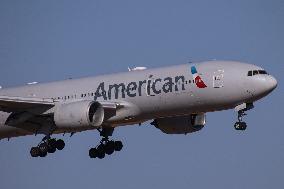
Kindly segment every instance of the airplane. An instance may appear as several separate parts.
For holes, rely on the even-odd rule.
[[[247,125],[243,118],[248,110],[254,108],[254,102],[266,96],[277,87],[277,80],[262,68],[252,64],[230,61],[209,61],[183,64],[160,68],[149,69],[142,67],[131,69],[127,72],[76,79],[44,83],[35,82],[20,87],[4,88],[0,89],[0,139],[8,139],[21,136],[43,134],[43,138],[37,146],[30,148],[30,156],[35,157],[44,157],[54,152],[62,150],[65,146],[65,142],[61,139],[51,138],[55,134],[70,133],[71,135],[75,133],[92,130],[97,130],[102,138],[99,144],[89,150],[89,157],[101,159],[117,151],[121,151],[123,147],[123,142],[110,140],[115,127],[138,124],[153,120],[150,124],[167,134],[186,134],[199,131],[206,125],[206,113],[211,112],[231,109],[235,109],[237,113],[237,120],[233,127],[240,132],[246,130]]]

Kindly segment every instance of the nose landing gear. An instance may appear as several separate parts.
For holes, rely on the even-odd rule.
[[[114,153],[116,151],[121,151],[123,147],[123,145],[121,141],[115,141],[109,140],[109,138],[108,137],[112,135],[113,129],[114,128],[110,128],[106,129],[98,130],[99,131],[101,136],[103,137],[99,145],[95,148],[91,148],[89,151],[89,157],[92,158],[97,158],[102,159],[106,156],[104,155],[110,155]]]
[[[242,104],[236,107],[235,109],[238,113],[238,121],[234,124],[234,128],[237,130],[242,130],[242,131],[246,130],[247,126],[246,122],[243,121],[243,117],[247,115],[245,112],[253,108],[254,107],[252,103],[245,103],[243,104]]]
[[[56,140],[55,138],[51,138],[48,136],[47,136],[42,139],[42,140],[36,147],[32,147],[30,151],[30,153],[32,157],[46,157],[48,153],[53,153],[57,150],[63,150],[65,146],[65,144],[63,140],[61,139]]]

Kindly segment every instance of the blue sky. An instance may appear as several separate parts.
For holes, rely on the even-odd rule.
[[[232,128],[236,118],[234,110],[209,113],[206,127],[202,131],[189,135],[165,135],[147,123],[141,126],[121,127],[115,131],[114,138],[123,140],[125,146],[123,151],[102,160],[91,160],[88,156],[88,149],[98,143],[99,137],[97,132],[86,132],[77,134],[72,137],[58,135],[67,142],[64,151],[51,155],[44,159],[34,159],[29,157],[29,149],[41,140],[41,136],[32,136],[13,139],[9,142],[5,140],[0,141],[0,188],[79,188],[163,188],[250,188],[284,188],[284,159],[283,82],[284,60],[284,2],[280,0],[242,0],[238,1],[222,0],[213,1],[209,0],[145,0],[141,1],[133,0],[93,0],[78,1],[72,0],[51,1],[35,0],[24,1],[16,0],[0,0],[0,84],[4,87],[19,85],[34,81],[43,82],[116,72],[126,71],[128,66],[138,66],[155,67],[185,63],[189,61],[198,61],[214,59],[223,60],[235,60],[257,64],[276,77],[278,81],[278,88],[271,94],[257,103],[246,119],[249,127],[245,132],[237,132]]]

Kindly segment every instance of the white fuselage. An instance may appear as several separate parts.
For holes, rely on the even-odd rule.
[[[162,117],[170,117],[180,115],[188,115],[194,113],[206,112],[222,110],[233,108],[240,104],[245,103],[253,102],[263,97],[273,90],[276,86],[276,80],[270,75],[265,74],[252,76],[248,76],[248,71],[253,70],[261,70],[263,69],[254,65],[235,62],[223,61],[211,61],[203,63],[181,65],[162,68],[150,69],[133,71],[122,73],[77,79],[71,79],[62,81],[40,84],[35,84],[12,88],[2,89],[0,91],[1,96],[53,99],[56,104],[68,103],[76,101],[89,100],[116,103],[124,107],[117,110],[116,115],[105,121],[105,123],[114,127],[124,125],[139,123],[152,119]],[[0,112],[0,138],[6,138],[23,135],[34,134],[33,130],[25,129],[25,124],[18,128],[4,125],[10,113]],[[66,129],[58,128],[54,133],[69,132],[73,132],[92,129],[92,127],[85,129],[79,128]],[[206,87],[200,88],[197,86],[198,78],[195,76],[200,76]],[[193,75],[192,69],[193,65],[199,72]],[[45,114],[52,114],[52,110],[45,112]]]

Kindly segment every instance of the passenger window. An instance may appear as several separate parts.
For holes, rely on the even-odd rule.
[[[254,70],[253,73],[253,75],[255,75],[259,74],[257,70]]]
[[[252,71],[249,71],[248,74],[248,76],[252,76]]]

